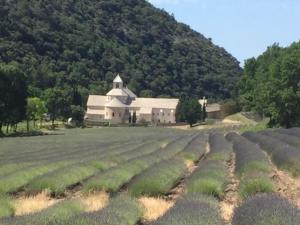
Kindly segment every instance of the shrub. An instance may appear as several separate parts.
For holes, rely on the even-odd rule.
[[[209,136],[209,140],[210,152],[208,158],[212,160],[228,161],[230,159],[230,155],[232,151],[232,147],[231,143],[227,141],[223,135],[218,133],[211,133]]]
[[[84,213],[80,215],[75,216],[70,220],[66,223],[60,225],[97,225],[101,224],[110,225],[135,225],[141,218],[143,214],[143,208],[134,200],[128,197],[124,196],[120,196],[112,199],[108,206],[101,210],[93,213]]]
[[[239,207],[235,211],[232,224],[235,225],[296,225],[300,224],[300,210],[296,206],[292,204],[287,200],[276,195],[272,194],[268,194],[266,195],[258,195],[252,198],[250,198],[246,201]]]
[[[298,137],[300,137],[300,128],[292,128],[288,129],[279,129],[275,130],[276,132],[290,135]]]
[[[222,219],[219,214],[218,203],[214,198],[206,196],[198,195],[188,195],[177,201],[174,207],[170,209],[167,213],[156,221],[150,225],[223,225]]]
[[[115,192],[123,185],[129,182],[132,178],[151,166],[163,160],[169,159],[177,154],[183,150],[187,144],[191,139],[191,137],[187,137],[175,141],[160,149],[156,151],[149,154],[138,157],[130,160],[123,164],[116,167],[110,169],[98,175],[93,177],[87,181],[84,185],[85,191],[104,190],[108,191]]]
[[[273,192],[274,190],[273,184],[269,177],[269,173],[271,172],[271,166],[269,162],[265,153],[261,150],[259,146],[250,141],[243,137],[234,133],[230,133],[225,137],[233,142],[233,148],[236,155],[236,161],[235,172],[239,175],[240,179],[239,193],[242,198],[247,198],[258,193],[264,193]]]
[[[274,192],[274,186],[271,180],[271,179],[266,176],[262,175],[263,176],[247,176],[246,174],[246,176],[242,178],[240,182],[239,193],[241,197],[245,199],[258,193],[267,193]]]
[[[244,136],[250,140],[254,142],[256,142],[265,150],[270,154],[272,160],[279,168],[284,169],[290,172],[295,176],[299,176],[300,166],[300,149],[297,148],[289,145],[274,138],[264,135],[256,133],[250,132],[246,132],[242,135]]]
[[[26,188],[27,193],[28,192],[35,192],[39,191],[40,192],[46,189],[52,193],[53,194],[58,195],[62,195],[64,192],[66,188],[79,182],[91,176],[97,172],[98,171],[96,168],[86,165],[82,164],[82,165],[78,164],[80,165],[75,165],[63,168],[59,170],[54,171],[41,177],[37,178],[31,182],[29,184]]]
[[[206,136],[203,134],[199,134],[201,135],[198,135],[186,146],[184,150],[180,153],[185,159],[194,161],[195,162],[201,158],[206,152]]]
[[[154,165],[141,174],[136,177],[130,183],[128,187],[130,193],[135,196],[145,195],[150,196],[154,196],[166,194],[180,179],[184,174],[186,167],[183,161],[175,160],[171,160],[163,161],[159,163]]]
[[[190,193],[198,193],[202,194],[211,195],[215,197],[221,198],[224,196],[225,190],[226,187],[229,181],[229,179],[226,165],[223,163],[219,161],[204,161],[199,167],[192,175],[187,182],[187,192]]]
[[[299,137],[293,136],[294,135],[289,135],[284,133],[280,133],[269,131],[263,131],[258,133],[265,135],[266,135],[279,140],[290,145],[292,145],[296,147],[300,147],[300,141]]]
[[[4,193],[13,192],[17,191],[19,189],[35,178],[42,175],[55,170],[63,166],[65,164],[63,163],[51,163],[53,164],[49,164],[37,166],[33,166],[21,171],[18,171],[14,173],[4,177],[0,178],[0,193]]]
[[[225,137],[229,140],[233,142],[233,149],[236,154],[236,163],[235,168],[236,172],[240,175],[249,171],[250,172],[270,172],[271,170],[266,154],[262,151],[260,147],[252,142],[251,142],[245,138],[235,133],[230,133]]]
[[[40,224],[47,225],[63,225],[67,223],[73,216],[82,212],[83,210],[79,202],[69,200],[71,201],[64,201],[60,203],[58,203],[51,207],[40,212],[35,214],[17,217],[5,219],[2,221],[0,221],[0,225],[42,225]]]

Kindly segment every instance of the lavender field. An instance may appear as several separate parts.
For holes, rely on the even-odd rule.
[[[294,128],[287,130],[281,129],[261,132],[227,133],[221,130],[182,130],[162,128],[95,128],[58,131],[51,135],[21,138],[0,138],[0,225],[20,224],[37,225],[43,224],[114,225],[156,224],[167,225],[228,225],[300,225],[300,181],[300,147],[299,143],[300,129]]]

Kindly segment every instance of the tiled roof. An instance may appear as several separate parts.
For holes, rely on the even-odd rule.
[[[128,106],[124,104],[121,102],[121,101],[116,98],[115,98],[109,102],[105,105],[106,107],[117,108],[124,108]]]
[[[95,95],[89,95],[88,102],[87,101],[87,106],[104,106],[107,100],[107,96]]]
[[[161,109],[168,108],[174,109],[176,108],[179,101],[179,99],[175,99],[159,98],[136,98],[135,101],[134,99],[130,105],[130,107],[134,107],[139,108],[139,107],[146,108],[157,108]]]
[[[123,89],[117,88],[115,88],[111,90],[107,93],[107,96],[129,96],[128,92],[127,94]]]

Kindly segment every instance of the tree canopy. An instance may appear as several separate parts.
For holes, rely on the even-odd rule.
[[[10,125],[12,126],[25,119],[26,113],[26,107],[27,89],[26,78],[23,72],[16,65],[12,64],[0,64],[0,133],[1,131],[2,125]]]
[[[288,127],[300,125],[300,46],[300,42],[297,42],[286,48],[282,48],[275,44],[267,49],[268,50],[256,59],[252,58],[245,62],[244,74],[241,78],[239,85],[240,95],[240,100],[245,110],[253,110],[259,113],[270,117],[270,126],[283,126]]]
[[[21,66],[22,71],[28,75],[29,96],[42,97],[44,92],[49,88],[70,89],[71,105],[84,105],[88,94],[105,94],[110,88],[111,83],[116,73],[121,73],[125,81],[134,92],[141,96],[167,96],[178,97],[183,94],[195,97],[204,96],[221,99],[230,97],[232,88],[239,77],[242,71],[237,60],[222,48],[213,44],[211,40],[192,30],[186,25],[176,22],[174,17],[162,10],[156,8],[146,1],[142,0],[83,0],[79,1],[69,0],[0,0],[0,62],[9,63],[16,60]]]

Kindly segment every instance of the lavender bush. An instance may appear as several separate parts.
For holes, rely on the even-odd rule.
[[[241,206],[236,209],[234,215],[232,223],[234,225],[300,225],[300,210],[296,206],[292,204],[287,200],[274,194],[269,194],[267,195],[258,195],[245,201]]]
[[[219,214],[218,206],[218,202],[214,198],[205,196],[197,195],[188,195],[177,201],[176,205],[170,210],[162,217],[150,225],[222,225],[224,224]]]

